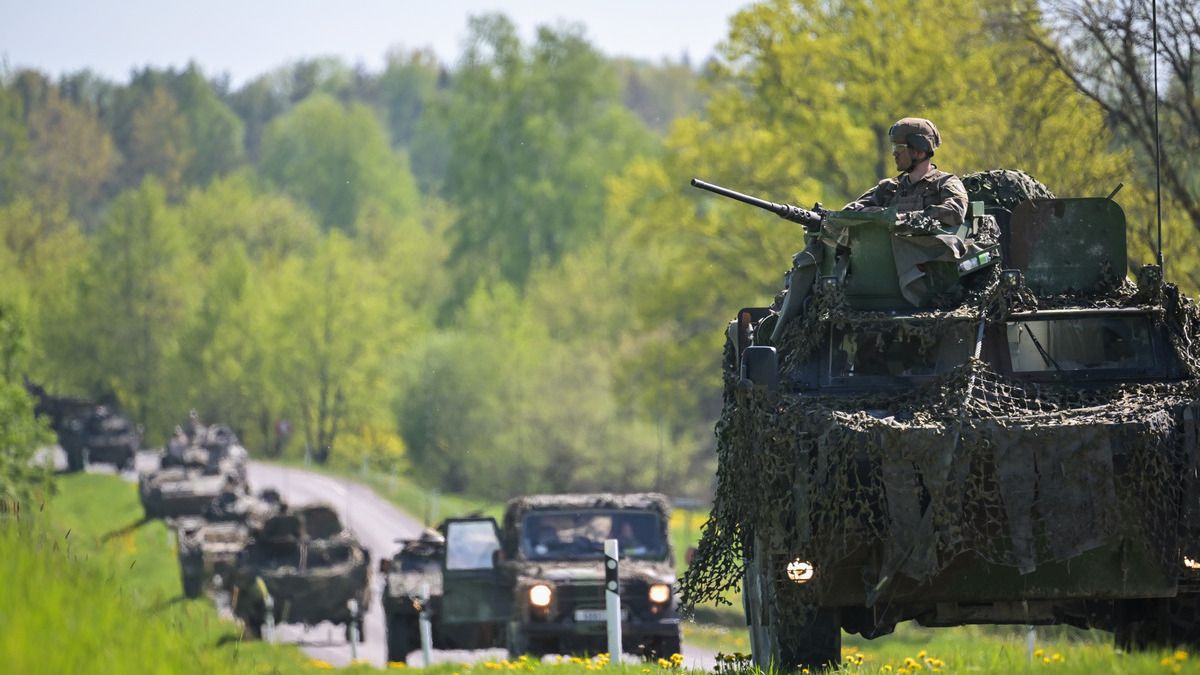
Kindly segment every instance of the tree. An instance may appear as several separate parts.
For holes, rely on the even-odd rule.
[[[349,231],[368,202],[375,202],[395,217],[415,213],[419,206],[417,189],[405,157],[393,153],[385,132],[371,111],[361,104],[343,106],[326,94],[316,94],[273,122],[267,130],[263,143],[260,170],[286,193],[307,204],[317,213],[323,226]]]
[[[75,363],[77,380],[89,394],[101,398],[114,397],[147,429],[148,441],[153,442],[177,419],[172,412],[176,403],[168,398],[173,389],[166,380],[168,365],[175,358],[179,331],[190,311],[195,291],[184,236],[177,214],[167,207],[165,188],[150,178],[138,189],[123,194],[111,203],[80,282],[80,293],[69,352],[55,355],[60,363]]]
[[[63,203],[76,218],[93,216],[98,207],[103,188],[113,177],[119,162],[114,143],[99,119],[89,111],[72,103],[60,95],[56,89],[50,89],[41,103],[30,107],[27,114],[30,149],[27,172],[30,193],[49,210]]]
[[[28,132],[24,124],[24,107],[21,99],[10,86],[0,86],[0,204],[9,203],[24,186],[24,165],[29,149]]]
[[[521,45],[512,23],[501,15],[471,18],[468,44],[452,82],[443,117],[450,146],[443,191],[446,199],[461,209],[455,229],[455,260],[460,276],[460,292],[469,293],[478,279],[500,278],[521,286],[533,267],[556,261],[561,255],[598,233],[604,221],[603,184],[606,177],[616,172],[638,153],[653,151],[649,134],[621,104],[619,88],[612,69],[583,36],[579,27],[539,28],[536,41],[528,50]]]
[[[205,185],[214,178],[230,172],[244,161],[243,136],[243,124],[235,113],[221,100],[195,64],[190,64],[184,71],[170,78],[169,87],[186,121],[189,138],[194,150],[183,176],[185,183],[189,185]]]
[[[195,153],[185,117],[181,114],[177,102],[165,88],[156,86],[132,112],[128,125],[128,135],[122,147],[125,160],[122,166],[122,185],[135,187],[151,176],[164,188],[169,196],[176,198],[183,195],[185,173]]]
[[[369,262],[354,258],[349,240],[335,230],[327,235],[311,259],[289,261],[275,276],[270,304],[278,310],[273,318],[271,377],[287,399],[287,407],[297,415],[299,429],[317,461],[324,464],[337,446],[340,434],[368,429],[388,429],[390,403],[389,386],[393,355],[402,348],[402,339],[406,326],[399,321],[401,309],[390,307],[386,290]]]
[[[1101,109],[1121,141],[1133,149],[1140,168],[1139,183],[1150,184],[1155,173],[1155,156],[1160,155],[1162,189],[1167,201],[1166,229],[1173,255],[1179,262],[1171,270],[1185,276],[1185,284],[1191,289],[1200,288],[1200,275],[1194,263],[1200,259],[1196,233],[1200,228],[1200,183],[1195,179],[1200,166],[1200,52],[1200,17],[1194,3],[1164,0],[1158,6],[1158,54],[1154,54],[1154,33],[1151,27],[1151,4],[1138,0],[1102,0],[1097,2],[1058,1],[1023,5],[1019,16],[1027,39],[1050,65],[1070,80],[1076,90]],[[1154,247],[1153,227],[1154,208],[1143,208],[1144,239]],[[1156,93],[1153,78],[1155,57],[1159,64],[1160,83],[1157,101],[1159,120],[1156,125]],[[1161,132],[1161,156],[1155,144],[1156,126]]]

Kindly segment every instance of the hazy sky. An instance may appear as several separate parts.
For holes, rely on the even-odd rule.
[[[500,11],[515,21],[525,42],[531,41],[536,26],[566,20],[584,24],[588,38],[604,53],[658,61],[665,57],[677,61],[685,51],[695,64],[703,61],[727,34],[729,17],[750,0],[333,0],[115,0],[0,0],[0,62],[11,68],[33,67],[53,75],[88,68],[115,80],[127,82],[131,69],[144,66],[182,66],[194,59],[210,77],[228,72],[235,86],[297,58],[334,55],[377,72],[389,47],[432,47],[442,61],[452,65],[459,54],[469,15]]]

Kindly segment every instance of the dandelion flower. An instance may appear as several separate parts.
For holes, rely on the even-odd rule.
[[[390,661],[386,664],[388,669],[403,669],[407,667],[407,663],[403,661]]]
[[[1187,660],[1189,655],[1186,651],[1182,650],[1174,651],[1174,659],[1178,661],[1183,661]]]

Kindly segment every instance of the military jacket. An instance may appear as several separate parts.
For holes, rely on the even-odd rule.
[[[908,173],[883,180],[854,201],[844,206],[845,210],[862,210],[895,207],[899,213],[920,212],[950,227],[956,227],[964,222],[968,204],[967,192],[961,180],[956,176],[932,166],[925,176],[914,184],[910,182]]]

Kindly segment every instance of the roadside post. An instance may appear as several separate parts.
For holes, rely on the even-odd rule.
[[[427,581],[421,585],[420,593],[421,607],[418,618],[419,635],[424,666],[429,667],[432,662],[432,635],[429,611],[430,588]]]
[[[347,636],[350,644],[351,656],[352,661],[357,660],[357,644],[361,638],[358,632],[359,605],[356,599],[350,599],[348,602],[348,609],[351,617],[348,625]]]
[[[614,665],[620,665],[622,661],[621,606],[618,563],[619,557],[619,550],[618,539],[606,539],[604,543],[605,557],[605,567],[606,609],[608,644],[610,663]]]

